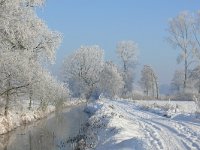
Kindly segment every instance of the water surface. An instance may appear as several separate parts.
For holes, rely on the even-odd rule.
[[[62,112],[57,113],[53,114],[46,118],[36,122],[30,125],[20,127],[13,131],[7,134],[3,135],[0,136],[0,150],[54,150],[69,150],[73,149],[73,144],[68,142],[68,139],[74,137],[79,134],[81,126],[81,124],[83,124],[87,121],[88,117],[88,115],[83,111],[84,109],[84,104],[81,105],[66,109]]]

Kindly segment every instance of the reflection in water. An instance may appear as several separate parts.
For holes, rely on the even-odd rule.
[[[32,125],[18,128],[17,130],[9,133],[5,135],[0,136],[0,149],[5,150],[69,150],[73,149],[73,143],[66,142],[71,138],[74,137],[80,133],[79,129],[81,128],[81,124],[83,124],[87,121],[88,117],[83,111],[84,107],[83,106],[79,106],[68,110],[67,110],[61,113],[57,113]]]

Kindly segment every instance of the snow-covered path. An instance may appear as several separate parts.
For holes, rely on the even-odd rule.
[[[115,127],[119,131],[115,134],[111,134],[105,137],[110,137],[108,138],[102,138],[102,136],[99,136],[100,141],[103,141],[98,144],[97,149],[101,150],[104,149],[124,149],[129,150],[136,149],[161,150],[159,149],[168,150],[200,150],[200,124],[196,123],[183,121],[179,121],[163,117],[159,115],[143,110],[136,106],[133,102],[125,101],[115,101],[111,100],[109,101],[103,102],[103,106],[99,114],[103,115],[112,116],[109,121],[107,128],[111,128]],[[101,135],[108,134],[110,133],[106,130],[100,130]]]

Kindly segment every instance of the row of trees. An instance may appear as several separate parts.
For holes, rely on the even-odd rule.
[[[0,105],[4,110],[4,115],[7,116],[10,108],[20,102],[26,100],[27,107],[31,110],[33,102],[39,103],[39,107],[44,110],[48,105],[49,103],[57,105],[64,101],[69,95],[68,85],[72,92],[72,96],[77,97],[83,97],[87,99],[93,97],[97,97],[101,94],[107,97],[111,97],[118,96],[126,98],[131,96],[133,89],[134,73],[137,57],[137,44],[132,41],[122,41],[117,44],[116,48],[116,52],[122,64],[119,66],[110,61],[104,61],[104,51],[98,46],[82,46],[71,55],[66,58],[63,64],[62,74],[64,83],[60,82],[53,77],[44,66],[46,64],[50,64],[54,63],[56,50],[60,44],[62,38],[60,34],[57,32],[50,30],[44,22],[36,14],[35,9],[43,5],[45,1],[41,0],[0,0],[0,72]],[[148,87],[144,87],[147,91],[147,95],[151,92],[152,94],[154,87],[158,92],[157,77],[152,75],[153,78],[146,77],[142,78],[147,80],[143,82],[150,82],[149,80],[153,80],[150,87],[148,83]],[[141,86],[146,84],[141,82]]]
[[[35,8],[40,6],[45,2],[42,0],[0,0],[0,68],[0,101],[4,106],[4,115],[8,116],[8,111],[12,103],[16,103],[15,102],[21,99],[27,99],[29,109],[31,109],[33,101],[40,101],[40,106],[43,110],[47,106],[49,102],[54,103],[66,97],[69,93],[67,88],[63,84],[58,82],[43,66],[47,63],[53,63],[55,58],[55,53],[61,41],[61,35],[58,33],[50,30],[42,20],[36,15]]]
[[[104,61],[104,50],[97,45],[89,46],[82,46],[64,60],[62,71],[62,77],[64,84],[58,81],[44,68],[44,64],[53,63],[55,59],[55,54],[62,38],[60,34],[49,29],[46,25],[35,13],[35,8],[44,5],[44,0],[17,0],[13,2],[12,0],[0,0],[0,18],[1,22],[0,27],[0,98],[4,105],[4,113],[6,116],[12,102],[24,98],[28,100],[28,108],[31,109],[33,101],[40,101],[40,107],[44,109],[50,102],[55,104],[64,100],[69,94],[68,85],[73,97],[83,97],[87,99],[94,97],[98,97],[101,93],[105,96],[110,97],[119,96],[125,98],[132,96],[133,89],[134,75],[137,57],[137,44],[132,41],[122,41],[117,44],[116,48],[116,52],[121,62],[119,66],[110,61]],[[178,92],[185,91],[194,87],[199,94],[200,92],[200,68],[197,64],[200,57],[200,13],[191,14],[187,12],[183,12],[170,20],[168,31],[169,35],[168,40],[174,47],[180,49],[180,54],[177,59],[178,63],[184,62],[184,70],[177,70],[172,81],[173,90]],[[158,77],[151,66],[145,65],[141,72],[141,78],[139,83],[147,97],[159,98],[159,88]]]
[[[101,93],[105,96],[110,97],[119,96],[126,97],[133,89],[133,70],[135,65],[136,59],[137,45],[132,41],[122,41],[117,44],[117,53],[123,65],[119,67],[111,61],[104,61],[104,51],[100,47],[96,45],[90,46],[82,46],[78,49],[71,55],[66,58],[63,64],[63,78],[64,82],[68,84],[72,92],[74,97],[83,97],[87,99],[94,97],[98,97]]]

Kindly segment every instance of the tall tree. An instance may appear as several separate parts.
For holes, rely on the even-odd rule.
[[[196,50],[195,49],[196,43],[194,40],[194,30],[193,26],[194,20],[192,16],[187,12],[181,12],[179,15],[173,18],[169,21],[169,26],[168,31],[169,35],[168,40],[174,47],[179,49],[180,51],[180,53],[177,59],[177,63],[184,62],[184,77],[183,84],[184,90],[187,86],[188,74],[188,72],[191,66],[194,61],[194,57],[196,54]]]
[[[133,76],[134,68],[136,63],[137,55],[137,49],[138,51],[137,44],[135,42],[131,41],[122,41],[117,44],[117,54],[119,57],[122,63],[123,78],[125,85],[124,83],[123,95],[125,96],[130,92],[132,92],[133,88],[133,81],[134,77]]]
[[[1,84],[0,89],[0,96],[4,97],[6,102],[5,105],[5,115],[7,115],[8,110],[10,101],[13,96],[20,93],[29,93],[30,100],[29,107],[31,108],[33,90],[36,83],[40,82],[40,85],[46,84],[43,81],[39,80],[37,75],[42,69],[36,70],[39,68],[46,62],[54,63],[55,55],[56,50],[60,44],[61,38],[60,34],[49,29],[44,22],[44,21],[39,18],[36,13],[36,8],[44,4],[44,0],[0,0],[0,59],[0,80]],[[47,94],[48,92],[43,90],[39,90],[40,94]],[[47,81],[52,83],[52,80]]]
[[[194,13],[196,14],[192,16],[193,18],[192,29],[193,39],[193,43],[195,44],[195,48],[194,50],[195,54],[199,60],[200,58],[200,11],[196,12],[198,13]]]

